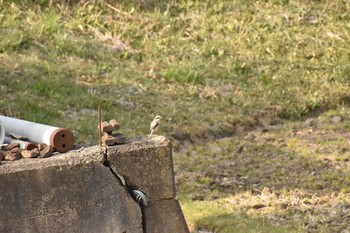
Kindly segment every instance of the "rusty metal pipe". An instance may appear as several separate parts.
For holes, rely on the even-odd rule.
[[[14,143],[18,143],[19,144],[21,149],[31,150],[37,147],[38,146],[34,143],[27,141],[19,140],[8,137],[5,137],[5,138],[4,142],[8,144]]]
[[[72,132],[67,129],[36,123],[19,119],[2,116],[0,114],[0,123],[1,121],[5,130],[5,135],[9,135],[11,133],[17,134],[22,136],[33,142],[40,143],[44,143],[53,146],[57,151],[62,152],[66,152],[70,150],[74,145],[74,136]]]

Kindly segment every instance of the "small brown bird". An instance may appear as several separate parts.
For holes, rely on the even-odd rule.
[[[152,122],[151,121],[150,130],[150,136],[155,132],[157,131],[159,127],[160,121],[162,118],[161,116],[156,116]]]

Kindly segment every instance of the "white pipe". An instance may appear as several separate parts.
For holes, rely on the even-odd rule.
[[[5,138],[4,142],[8,144],[14,143],[18,143],[19,144],[21,149],[31,150],[37,147],[36,144],[32,143],[33,142],[19,140],[8,137],[5,137]]]
[[[0,116],[0,120],[2,123],[6,133],[6,135],[13,133],[24,137],[33,142],[40,143],[44,143],[53,146],[57,151],[61,152],[65,152],[71,149],[74,145],[74,136],[71,131],[65,129],[32,122],[4,116]]]
[[[3,144],[5,139],[5,130],[3,125],[0,121],[0,144]]]

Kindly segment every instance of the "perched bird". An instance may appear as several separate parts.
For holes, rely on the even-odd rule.
[[[161,116],[156,116],[152,122],[151,121],[150,130],[150,136],[156,131],[157,131],[159,127],[160,121],[162,118]]]

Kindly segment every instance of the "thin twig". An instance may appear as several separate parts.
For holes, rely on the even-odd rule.
[[[101,115],[101,109],[99,105],[98,108],[98,123],[99,139],[99,146],[102,147],[102,130]]]
[[[136,18],[132,16],[127,13],[124,12],[111,5],[107,3],[106,2],[106,6],[112,10],[117,13],[125,16],[129,19],[134,19]]]

